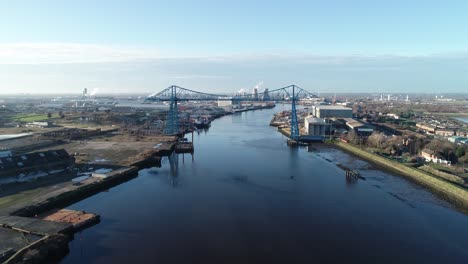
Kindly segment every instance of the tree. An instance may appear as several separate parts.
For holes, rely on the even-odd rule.
[[[418,138],[414,143],[414,152],[411,154],[417,154],[419,153],[424,149],[425,145],[424,139],[420,138]]]
[[[48,118],[51,118],[52,117],[52,113],[50,112],[48,112],[47,115]]]
[[[369,136],[367,141],[369,146],[374,147],[381,149],[383,149],[383,145],[385,145],[386,138],[384,134],[376,131],[375,131]]]
[[[459,163],[464,163],[462,164],[467,163],[468,163],[468,153],[464,153],[466,154],[458,159]]]
[[[62,120],[65,116],[63,112],[61,110],[59,113],[60,118],[62,118]]]
[[[455,152],[455,155],[459,158],[465,155],[466,152],[464,147],[463,146],[459,146],[459,148],[458,146]]]
[[[354,129],[353,129],[351,130],[350,130],[347,136],[347,138],[351,143],[355,144],[359,144],[359,137]]]

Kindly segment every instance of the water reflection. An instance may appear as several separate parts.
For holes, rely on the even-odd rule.
[[[205,136],[208,132],[210,128],[208,127],[204,128],[197,128],[196,131],[198,135],[203,134],[205,134]]]
[[[227,116],[215,121],[206,136],[200,130],[194,141],[197,158],[174,154],[162,160],[162,167],[140,171],[138,178],[73,205],[71,209],[100,213],[102,220],[100,224],[85,231],[82,256],[76,238],[70,246],[71,251],[63,263],[326,263],[341,263],[343,255],[348,258],[345,262],[376,263],[465,263],[468,253],[461,245],[468,245],[468,223],[465,216],[448,207],[422,188],[416,187],[404,179],[370,166],[366,163],[337,149],[316,145],[312,153],[305,148],[290,148],[286,146],[286,138],[268,125],[274,112],[281,111],[281,105],[275,109],[258,111]],[[360,171],[367,180],[359,180],[353,184],[346,182],[345,172],[341,167]],[[121,232],[123,228],[131,228],[131,232]]]
[[[162,163],[164,167],[168,167],[169,169],[168,180],[169,178],[169,185],[175,188],[179,187],[180,183],[179,171],[180,167],[179,160],[182,159],[182,164],[185,164],[185,156],[186,154],[178,154],[174,152],[170,155],[162,158]],[[186,155],[191,155],[191,159],[189,159],[193,164],[194,160],[194,155],[190,153]],[[158,174],[157,171],[152,171],[151,169],[151,173]]]

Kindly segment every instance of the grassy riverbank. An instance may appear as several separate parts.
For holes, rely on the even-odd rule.
[[[444,198],[454,203],[459,206],[463,207],[464,211],[468,211],[468,191],[461,187],[438,178],[422,171],[415,169],[368,152],[352,145],[342,142],[337,142],[336,145],[341,148],[354,154],[360,157],[388,168],[396,171],[416,182],[430,189]]]

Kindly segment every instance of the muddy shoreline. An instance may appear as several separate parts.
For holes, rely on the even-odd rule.
[[[431,175],[418,171],[414,169],[385,159],[377,156],[373,156],[369,153],[365,153],[361,150],[353,146],[345,145],[341,142],[339,143],[328,146],[330,147],[337,148],[357,157],[367,161],[378,167],[378,169],[391,172],[408,180],[425,188],[436,196],[452,205],[456,209],[464,214],[468,215],[468,191],[454,184]]]

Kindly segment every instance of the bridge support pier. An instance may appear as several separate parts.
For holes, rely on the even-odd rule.
[[[171,98],[169,111],[167,120],[166,124],[165,133],[167,135],[176,135],[179,133],[178,116],[178,109],[176,91],[176,86],[171,86]]]
[[[297,95],[295,89],[295,85],[292,85],[291,105],[292,105],[291,117],[290,132],[290,136],[292,140],[298,141],[300,133],[299,132],[299,127],[297,118],[296,103],[297,99]]]

